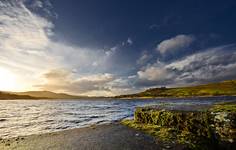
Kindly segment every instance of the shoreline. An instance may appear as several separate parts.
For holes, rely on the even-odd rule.
[[[178,99],[189,98],[193,100],[195,99],[193,98],[213,98],[230,97],[236,97],[236,95],[225,95],[213,96],[209,95],[207,96],[182,96],[176,97],[172,96],[168,97],[128,97],[120,98],[116,97],[96,98],[70,98],[72,99],[64,98],[66,99],[60,98],[40,98],[24,99],[0,99],[0,101],[12,101],[10,100],[23,101],[37,100],[52,101],[82,101],[86,100],[91,101],[98,101],[103,100],[107,101],[120,100],[152,100],[169,99]]]
[[[30,150],[52,149],[59,150],[75,149],[82,150],[86,149],[101,150],[111,150],[109,149],[118,150],[122,149],[137,150],[147,149],[152,150],[161,149],[166,147],[166,145],[162,143],[158,143],[158,141],[154,137],[137,130],[130,128],[119,123],[109,123],[111,124],[95,125],[88,127],[72,129],[61,131],[49,133],[32,135],[6,139],[0,139],[0,149],[8,150],[12,149],[23,150],[25,149]],[[184,145],[168,145],[168,147],[172,147],[179,150],[183,149]]]
[[[181,150],[190,148],[189,146],[195,147],[194,142],[198,144],[211,144],[209,145],[201,145],[212,149],[217,143],[222,148],[232,149],[234,145],[235,133],[229,134],[228,130],[233,131],[234,126],[230,125],[234,122],[235,116],[235,102],[233,103],[224,103],[216,105],[213,107],[207,108],[211,111],[205,111],[200,112],[196,111],[184,112],[176,110],[175,111],[169,110],[164,110],[158,107],[144,107],[139,108],[135,111],[134,118],[135,120],[125,121],[127,120],[120,120],[116,122],[108,123],[97,125],[96,124],[86,127],[71,129],[67,129],[60,131],[24,136],[2,139],[0,137],[0,149],[7,150],[15,149],[20,150],[42,150],[46,149],[59,150],[75,149],[82,150],[86,149],[97,150],[121,150],[125,149],[134,150],[138,150],[149,149],[147,150],[170,149]],[[191,138],[186,133],[188,132],[192,134]],[[211,143],[212,139],[218,142],[214,143]],[[172,120],[176,118],[174,122],[167,120]],[[182,126],[183,123],[188,128]],[[196,130],[202,131],[197,133]],[[194,122],[198,122],[197,126]],[[175,129],[178,125],[179,129]]]
[[[135,97],[119,98],[115,98],[113,99],[128,100],[132,100],[134,99],[141,100],[139,99],[143,100],[148,99],[146,100],[155,99],[176,99],[191,98],[191,99],[194,98],[192,99],[197,98],[215,98],[220,97],[218,98],[223,97],[236,97],[236,95],[226,95],[212,96],[208,95],[210,96],[182,96],[176,97],[172,96],[168,97]]]

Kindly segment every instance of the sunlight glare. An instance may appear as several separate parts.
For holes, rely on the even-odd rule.
[[[13,73],[12,74],[9,70],[2,68],[0,68],[0,91],[7,91],[14,90],[16,87],[16,78]]]

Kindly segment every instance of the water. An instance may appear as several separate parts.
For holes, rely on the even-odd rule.
[[[76,100],[62,100],[58,101],[42,100],[0,100],[0,138],[6,138],[36,134],[58,131],[66,129],[78,128],[92,125],[93,124],[100,124],[113,122],[119,120],[123,118],[128,118],[132,117],[135,107],[140,106],[156,104],[157,105],[168,105],[172,107],[194,106],[205,105],[210,105],[217,102],[228,101],[236,100],[236,97],[216,97],[212,98],[178,99],[167,99],[145,100]]]

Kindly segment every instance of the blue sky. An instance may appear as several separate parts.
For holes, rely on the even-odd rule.
[[[235,79],[236,73],[236,43],[235,39],[236,31],[236,2],[232,0],[223,1],[217,0],[194,0],[171,1],[151,0],[147,1],[127,0],[66,0],[0,0],[0,64],[1,82],[5,83],[0,90],[13,90],[17,91],[34,90],[49,90],[57,92],[64,92],[81,95],[115,95],[138,92],[153,87],[167,86],[169,87],[194,85],[231,79]]]

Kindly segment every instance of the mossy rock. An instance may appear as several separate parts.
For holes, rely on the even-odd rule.
[[[221,143],[226,143],[224,142],[232,143],[230,144],[236,143],[236,104],[231,102],[232,103],[227,103],[219,104],[215,105],[211,108],[209,110],[214,117],[214,124],[211,126],[214,126],[215,132],[218,137],[219,138]]]
[[[127,123],[123,124],[130,126],[134,128],[140,129],[159,138],[163,140],[171,140],[175,139],[179,143],[183,144],[187,144],[193,149],[215,149],[219,148],[226,149],[230,149],[235,148],[236,138],[236,104],[232,103],[227,103],[223,104],[214,105],[206,110],[196,111],[188,111],[161,109],[156,109],[159,107],[148,106],[150,107],[140,107],[136,109],[134,116],[134,121]]]
[[[166,110],[156,110],[145,108],[137,108],[134,115],[134,121],[138,123],[151,124],[169,127],[175,127],[179,130],[181,130],[187,126],[189,126],[189,131],[193,126],[197,126],[197,128],[204,126],[204,128],[207,126],[209,126],[211,121],[211,113],[209,112],[199,112],[195,111],[191,112],[187,111],[176,111],[170,110],[172,111]]]

